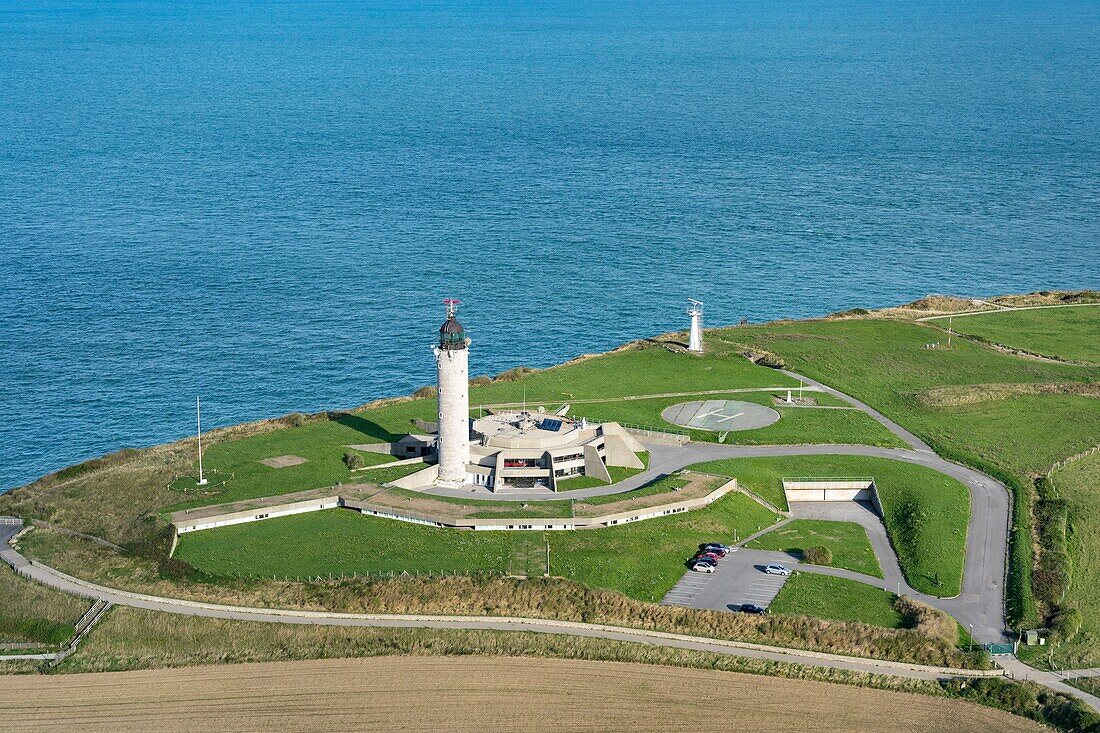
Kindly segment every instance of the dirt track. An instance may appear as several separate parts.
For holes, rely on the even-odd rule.
[[[629,664],[559,660],[476,657],[385,657],[366,659],[273,663],[100,674],[0,677],[4,731],[72,730],[126,732],[137,731],[371,731],[424,730],[456,732],[473,731],[720,731],[765,730],[771,733],[833,733],[863,731],[919,733],[1041,731],[1040,726],[1004,713],[956,701],[838,685],[730,673]]]

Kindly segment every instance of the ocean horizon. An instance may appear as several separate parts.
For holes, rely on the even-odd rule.
[[[173,441],[193,432],[195,396],[203,399],[204,429],[284,414],[351,407],[433,382],[432,345],[447,296],[463,300],[459,316],[472,339],[470,375],[493,374],[518,365],[540,367],[687,326],[687,297],[704,301],[706,326],[817,316],[849,308],[897,305],[934,292],[977,297],[1038,290],[1100,288],[1100,4],[1081,2],[756,2],[692,5],[669,2],[347,2],[47,2],[0,4],[0,103],[6,118],[0,128],[0,340],[0,492],[107,451]]]

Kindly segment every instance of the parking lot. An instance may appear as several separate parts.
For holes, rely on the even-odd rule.
[[[769,564],[779,563],[795,570],[797,559],[786,553],[739,548],[720,561],[714,573],[698,573],[688,570],[678,583],[662,599],[663,604],[695,608],[727,611],[734,610],[743,604],[750,603],[766,608],[780,591],[788,578],[784,576],[766,574],[762,569]]]

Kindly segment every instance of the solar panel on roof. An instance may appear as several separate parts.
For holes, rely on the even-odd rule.
[[[549,419],[544,419],[540,425],[540,429],[551,431],[557,431],[561,429],[563,423],[561,420]]]

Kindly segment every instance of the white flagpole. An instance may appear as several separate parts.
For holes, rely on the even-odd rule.
[[[207,481],[203,476],[202,459],[201,426],[201,408],[200,399],[197,395],[196,400],[196,416],[197,426],[198,448],[198,461],[199,473],[198,486],[206,485]]]

